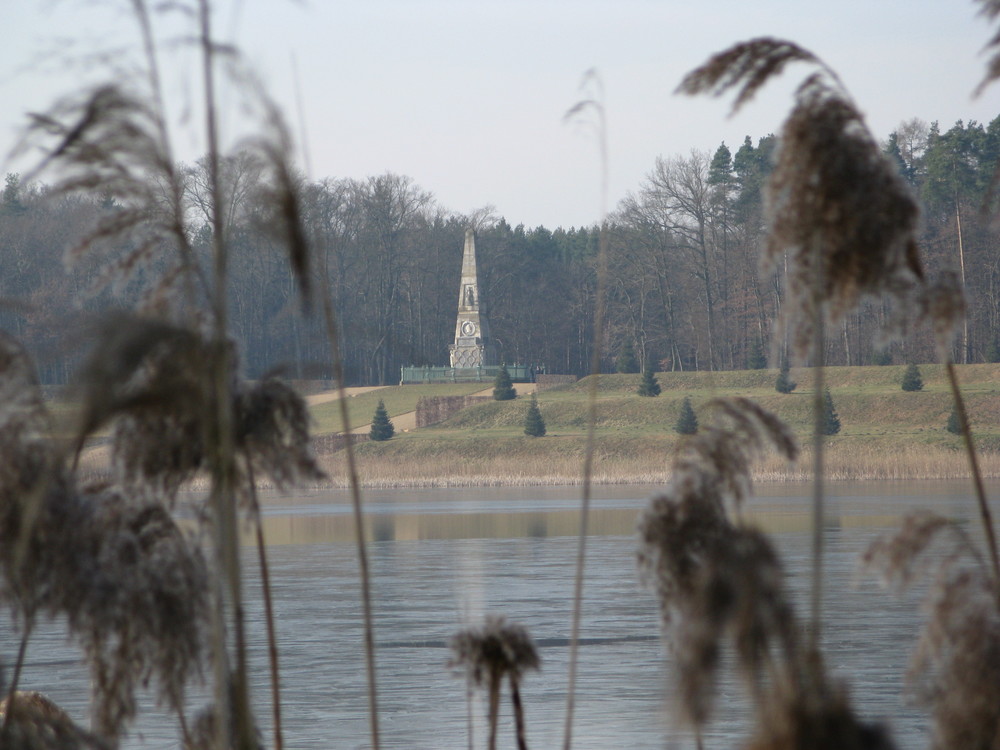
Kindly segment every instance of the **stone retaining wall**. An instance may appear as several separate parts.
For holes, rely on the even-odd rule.
[[[457,412],[472,405],[492,400],[491,396],[440,396],[438,397],[423,397],[419,399],[416,408],[416,427],[421,428],[444,421]]]

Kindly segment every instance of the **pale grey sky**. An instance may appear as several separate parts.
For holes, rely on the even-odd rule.
[[[881,139],[906,119],[938,120],[945,130],[958,119],[988,122],[1000,113],[1000,83],[973,101],[971,94],[986,69],[980,51],[993,31],[969,0],[699,0],[280,0],[226,0],[218,3],[216,33],[240,46],[285,110],[295,135],[307,134],[302,165],[312,177],[363,177],[388,171],[410,176],[448,209],[465,213],[491,203],[512,224],[563,226],[593,224],[600,216],[599,161],[595,139],[582,127],[564,124],[563,115],[580,97],[578,86],[585,70],[597,68],[604,84],[610,163],[610,207],[641,183],[657,157],[715,148],[724,140],[735,152],[746,134],[756,138],[777,131],[790,105],[790,86],[801,77],[794,67],[734,118],[728,118],[729,100],[686,99],[672,94],[684,73],[735,42],[763,35],[784,37],[807,47],[836,69]],[[80,62],[84,54],[107,48],[116,64],[135,43],[124,0],[3,0],[0,15],[5,40],[0,49],[0,154],[7,155],[27,111],[44,109],[56,96],[97,79],[99,71]],[[199,81],[193,61],[175,49],[164,49],[179,158],[192,161],[204,148],[188,106],[197,99]],[[233,138],[246,120],[234,95],[223,96],[224,129]],[[174,22],[161,26],[164,38],[175,38],[180,26]],[[4,162],[4,168],[25,171],[28,161]],[[297,69],[301,104],[295,98]]]

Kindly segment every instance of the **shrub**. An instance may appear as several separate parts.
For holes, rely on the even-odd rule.
[[[650,397],[658,396],[661,392],[661,388],[654,374],[652,362],[644,370],[642,380],[637,392],[639,396]]]
[[[395,429],[393,424],[390,420],[385,407],[383,400],[379,399],[378,403],[373,417],[369,436],[372,441],[385,441],[391,439],[395,433]]]
[[[535,394],[533,392],[524,423],[524,434],[533,437],[540,437],[546,435],[546,427],[538,406]]]
[[[917,365],[911,362],[907,367],[904,373],[901,386],[903,391],[910,392],[921,391],[923,388],[923,382]]]
[[[692,407],[691,402],[689,397],[685,397],[682,403],[679,417],[675,425],[675,431],[683,435],[687,435],[694,434],[698,428],[698,422],[697,417]]]
[[[513,386],[510,376],[505,364],[502,364],[494,382],[493,399],[498,401],[511,400],[516,397],[516,390]]]

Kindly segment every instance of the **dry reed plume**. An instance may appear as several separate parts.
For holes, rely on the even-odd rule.
[[[155,495],[123,492],[114,486],[79,486],[71,474],[62,468],[55,446],[39,429],[45,415],[27,354],[4,336],[0,376],[0,389],[12,396],[13,410],[4,409],[0,429],[6,449],[5,467],[22,467],[0,476],[0,542],[4,597],[20,619],[24,634],[18,668],[35,618],[42,613],[66,615],[70,634],[80,643],[92,675],[96,728],[101,738],[118,738],[136,711],[135,690],[152,681],[157,687],[159,698],[183,719],[185,684],[200,677],[206,646],[207,570],[199,548],[181,532]]]
[[[535,645],[527,630],[519,624],[507,622],[503,616],[489,615],[482,625],[461,630],[450,639],[449,646],[452,653],[448,666],[463,669],[470,693],[475,688],[486,688],[489,702],[489,750],[496,749],[497,722],[502,681],[505,676],[509,683],[519,750],[527,750],[523,709],[519,686],[525,672],[539,669],[540,661]]]
[[[166,566],[178,580],[154,580],[144,565],[181,552],[160,502],[171,503],[182,483],[202,468],[210,473],[215,572],[227,592],[207,606],[207,579],[185,601],[203,617],[211,614],[216,711],[232,710],[236,742],[250,741],[252,722],[248,704],[235,505],[240,497],[257,517],[251,484],[256,470],[280,486],[323,477],[310,450],[305,403],[294,391],[272,377],[258,384],[241,383],[236,375],[236,352],[228,338],[226,314],[229,222],[243,186],[235,179],[242,164],[255,174],[251,186],[268,204],[267,225],[275,230],[307,300],[310,257],[300,219],[298,179],[289,162],[290,142],[278,110],[242,66],[238,51],[213,39],[208,0],[154,5],[135,0],[129,4],[139,31],[143,60],[139,73],[58,102],[49,112],[33,115],[25,142],[42,146],[45,155],[34,174],[44,170],[56,176],[52,195],[99,195],[109,210],[68,252],[71,259],[91,258],[101,266],[98,284],[130,282],[144,287],[137,316],[118,314],[96,330],[97,345],[82,373],[84,403],[76,450],[97,426],[113,422],[112,474],[132,499],[115,487],[77,491],[73,478],[57,473],[33,508],[28,538],[51,532],[59,514],[76,514],[84,529],[103,527],[109,538],[100,560],[80,570],[106,575],[109,619],[127,602],[133,608],[132,621],[100,622],[97,612],[87,609],[87,588],[80,587],[79,616],[70,613],[70,626],[80,633],[96,670],[95,685],[107,697],[97,710],[100,732],[115,736],[134,711],[131,680],[170,665],[184,674],[161,675],[167,700],[180,706],[179,690],[201,652],[160,660],[156,648],[177,648],[169,639],[188,637],[191,649],[202,648],[202,640],[180,626],[171,631],[141,620],[149,608],[136,599],[142,587],[171,603],[169,585],[180,586],[191,570],[176,562]],[[160,80],[160,61],[152,20],[157,13],[174,13],[192,24],[194,46],[203,75],[207,155],[197,170],[184,170],[174,165]],[[222,157],[216,120],[215,75],[224,63],[245,105],[263,124],[261,135],[243,143],[241,154]],[[195,253],[193,217],[200,210],[210,228],[211,255]],[[227,665],[226,620],[236,645],[234,667]],[[121,642],[116,652],[100,634],[99,624]],[[64,604],[46,590],[45,606]],[[220,735],[227,735],[228,722],[215,722]],[[276,696],[276,745],[281,744]],[[24,566],[13,566],[9,573],[24,576]]]
[[[785,587],[780,561],[765,534],[729,520],[727,506],[737,512],[751,492],[750,465],[771,447],[789,462],[797,456],[797,447],[785,424],[746,399],[718,399],[709,404],[698,433],[679,447],[666,491],[652,498],[640,519],[638,563],[644,582],[657,593],[664,637],[677,661],[680,711],[699,733],[711,716],[722,649],[730,643],[735,652],[737,666],[754,701],[756,729],[751,748],[872,748],[891,747],[881,730],[864,725],[851,713],[842,689],[830,682],[818,654],[806,645]]]
[[[791,335],[794,352],[803,360],[811,352],[819,334],[816,322],[821,315],[836,323],[866,296],[888,297],[894,304],[894,327],[902,332],[915,311],[924,276],[915,241],[917,205],[908,187],[880,150],[858,109],[833,72],[814,54],[788,41],[762,38],[743,43],[716,55],[684,78],[678,90],[691,95],[705,93],[719,95],[737,87],[734,111],[751,98],[754,92],[791,62],[805,62],[819,68],[796,89],[794,106],[781,130],[776,161],[767,183],[769,230],[761,260],[763,269],[771,274],[787,260],[786,298],[781,318]]]
[[[110,746],[91,734],[75,725],[67,714],[46,696],[38,692],[24,691],[16,694],[13,702],[6,698],[0,702],[0,721],[4,721],[3,747],[7,750],[109,750]],[[12,706],[12,716],[8,722],[8,706]]]
[[[996,748],[1000,732],[1000,592],[987,564],[964,531],[953,522],[929,512],[917,512],[907,517],[898,530],[884,534],[870,545],[862,559],[865,568],[878,577],[883,586],[900,591],[917,584],[919,578],[930,578],[923,606],[926,619],[912,656],[907,681],[919,702],[930,710],[933,720],[932,745],[935,750],[958,748],[989,750]]]

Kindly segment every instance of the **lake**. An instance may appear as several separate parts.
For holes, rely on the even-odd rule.
[[[447,670],[447,639],[463,624],[478,623],[484,613],[499,613],[526,626],[540,646],[542,670],[527,675],[523,685],[528,744],[536,748],[561,747],[580,488],[544,487],[371,491],[364,494],[372,541],[368,550],[373,578],[381,736],[383,748],[467,748],[465,682]],[[268,540],[280,649],[285,747],[304,750],[367,747],[368,726],[357,567],[348,494],[340,491],[312,491],[265,497],[265,532]],[[693,747],[689,734],[677,727],[670,709],[670,662],[659,639],[656,601],[637,582],[633,528],[653,487],[595,487],[585,585],[574,743],[576,749]],[[966,483],[884,483],[832,484],[825,530],[827,550],[824,645],[828,667],[848,683],[856,710],[867,719],[888,718],[899,747],[927,746],[927,717],[902,699],[902,679],[919,621],[916,594],[896,600],[865,580],[856,585],[856,559],[869,541],[913,508],[930,508],[957,518],[977,518]],[[746,510],[770,534],[781,552],[800,616],[806,612],[810,537],[807,485],[762,485]],[[88,678],[58,623],[42,623],[31,643],[21,687],[44,691],[86,726]],[[272,744],[265,634],[255,556],[248,554],[246,568],[253,699],[267,746]],[[748,712],[740,684],[727,679],[722,686],[705,748],[734,746],[746,733]],[[123,748],[178,748],[175,723],[148,703]],[[0,643],[5,664],[12,664],[17,641],[4,611]],[[515,747],[506,690],[500,720],[500,747]],[[485,707],[481,700],[475,707],[476,747],[485,747]]]

